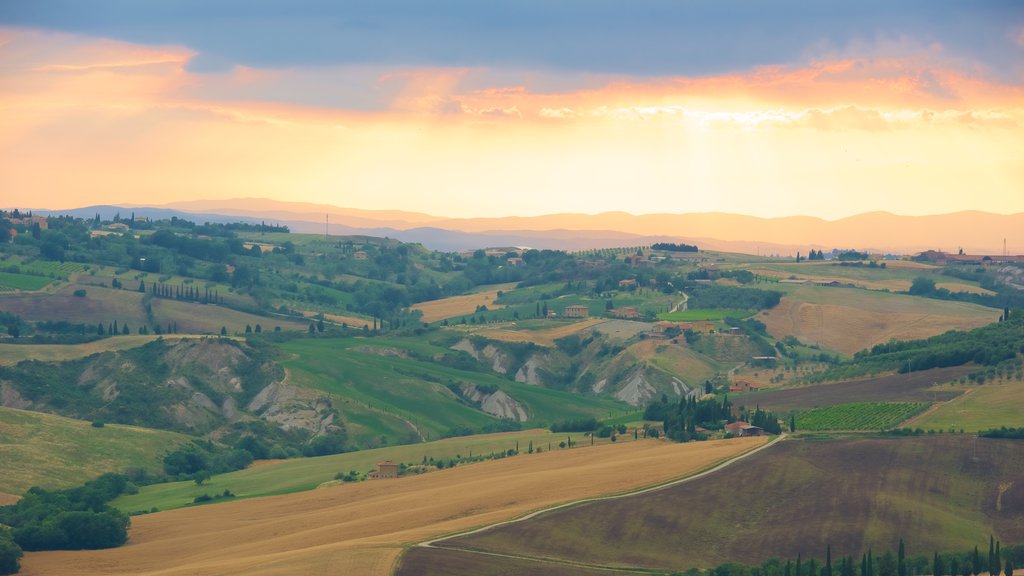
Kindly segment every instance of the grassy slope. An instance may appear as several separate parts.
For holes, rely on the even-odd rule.
[[[983,385],[968,387],[966,394],[942,405],[937,409],[914,423],[915,427],[946,430],[953,429],[974,432],[1002,426],[1013,427],[1024,427],[1024,382],[1013,380],[987,383]]]
[[[684,485],[628,498],[579,506],[452,541],[450,545],[507,553],[570,559],[582,562],[676,570],[692,566],[712,566],[728,561],[758,563],[770,557],[820,556],[830,542],[833,554],[858,556],[872,546],[875,551],[894,549],[900,536],[908,540],[911,553],[936,550],[962,550],[983,542],[991,532],[1005,543],[1024,540],[1024,488],[1014,481],[1024,478],[1024,442],[981,440],[968,436],[944,435],[901,439],[798,440],[784,442],[726,470]],[[996,497],[1007,482],[1000,511],[996,509]]]
[[[426,443],[388,447],[313,458],[302,458],[258,465],[247,469],[215,476],[201,487],[191,481],[177,482],[142,487],[137,495],[122,496],[113,504],[124,511],[148,510],[154,507],[164,511],[189,505],[196,495],[220,493],[226,488],[242,498],[290,493],[314,489],[321,484],[333,480],[338,472],[354,470],[364,472],[374,469],[377,462],[387,459],[400,463],[419,464],[426,458],[451,458],[457,455],[486,454],[515,448],[518,442],[520,450],[525,452],[531,440],[537,448],[547,449],[549,442],[555,450],[558,442],[566,439],[566,434],[554,434],[545,430],[529,430],[518,432],[452,438]]]
[[[294,383],[322,390],[344,401],[339,406],[344,416],[349,409],[362,416],[368,434],[389,434],[386,430],[379,429],[381,419],[390,420],[399,417],[409,420],[425,437],[436,438],[454,426],[480,427],[495,421],[493,417],[459,402],[444,384],[449,381],[493,385],[505,391],[525,406],[532,423],[547,424],[557,420],[583,416],[605,416],[623,411],[625,406],[613,400],[585,397],[510,381],[490,373],[463,371],[433,362],[431,356],[448,351],[417,339],[349,339],[297,340],[281,346],[294,357],[285,362]],[[366,347],[406,351],[424,359],[384,356],[366,352]]]
[[[106,472],[118,471],[128,467],[142,467],[154,470],[160,470],[162,454],[175,446],[189,441],[189,437],[176,433],[129,426],[108,424],[102,428],[95,428],[88,422],[48,414],[4,408],[0,408],[0,483],[0,492],[19,493],[34,485],[50,488],[62,488],[80,484],[86,480]]]

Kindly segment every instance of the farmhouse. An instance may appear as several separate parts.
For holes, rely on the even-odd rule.
[[[637,319],[642,317],[636,307],[629,306],[618,309],[612,309],[608,310],[608,313],[615,318],[630,319]]]
[[[637,287],[637,283],[636,279],[625,279],[618,282],[618,287],[621,289],[631,289]]]
[[[379,470],[368,473],[368,478],[372,479],[393,478],[398,478],[398,464],[397,464],[390,460],[385,460],[377,464]]]
[[[367,260],[368,256],[366,251],[361,250],[358,251],[354,252],[353,257],[356,260]]]
[[[563,314],[565,317],[576,318],[584,318],[589,316],[589,310],[587,306],[583,305],[571,305],[565,307]]]
[[[751,425],[747,422],[737,421],[737,422],[726,424],[724,428],[726,432],[735,437],[756,436],[765,436],[765,431],[760,427]]]
[[[729,389],[730,392],[749,392],[756,391],[761,388],[758,384],[743,380],[739,380],[730,384]]]
[[[506,259],[508,266],[518,267],[524,265],[524,260],[520,257],[510,257]]]

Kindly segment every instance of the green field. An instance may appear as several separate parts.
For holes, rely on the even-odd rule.
[[[922,417],[914,426],[926,429],[947,430],[954,429],[975,432],[1003,426],[1012,427],[1020,427],[1024,425],[1024,382],[1013,380],[987,383],[983,385],[967,388],[967,393],[941,405],[937,410]]]
[[[444,459],[460,456],[480,455],[515,449],[517,445],[522,453],[519,457],[529,457],[525,452],[530,442],[537,448],[558,450],[557,443],[566,439],[566,434],[534,429],[510,433],[451,438],[433,442],[381,448],[313,458],[302,458],[252,466],[246,469],[215,476],[200,487],[192,481],[175,482],[142,487],[138,494],[123,496],[112,502],[116,507],[127,512],[149,510],[155,507],[164,510],[183,507],[190,504],[197,495],[220,493],[227,489],[241,498],[264,496],[311,490],[326,482],[333,481],[337,473],[355,470],[362,473],[375,469],[377,462],[389,459],[397,463],[420,464],[425,458]]]
[[[120,471],[129,467],[140,467],[155,471],[161,470],[162,454],[191,439],[187,436],[176,433],[122,425],[108,424],[99,429],[88,422],[42,413],[0,407],[0,492],[19,494],[34,485],[53,489],[74,486],[106,472]]]
[[[901,402],[859,402],[857,403],[841,404],[813,409],[797,413],[795,417],[796,429],[800,431],[852,430],[886,430],[896,427],[902,422],[925,410],[929,405],[925,403]]]
[[[754,315],[756,311],[737,309],[687,309],[669,313],[662,313],[657,315],[659,320],[679,322],[706,321],[721,321],[728,317],[740,319],[746,318]]]
[[[0,291],[22,290],[27,291],[32,291],[39,290],[53,282],[51,278],[6,272],[0,272]]]

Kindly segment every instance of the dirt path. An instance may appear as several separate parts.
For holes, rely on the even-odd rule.
[[[669,313],[673,313],[681,309],[686,311],[688,304],[688,295],[682,292],[679,293],[683,296],[683,300],[673,305]]]

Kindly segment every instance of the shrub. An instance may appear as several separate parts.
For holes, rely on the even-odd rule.
[[[96,420],[98,421],[93,421],[91,424],[92,427],[97,428],[103,428],[106,424],[102,421]]]
[[[73,296],[83,298],[87,296],[87,291],[84,289],[78,289],[73,292]]]

